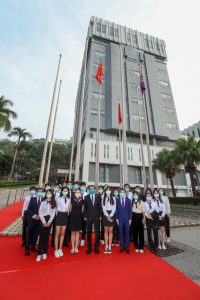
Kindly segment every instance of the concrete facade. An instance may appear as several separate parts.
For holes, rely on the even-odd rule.
[[[193,136],[197,138],[198,140],[200,137],[200,121],[197,123],[192,124],[194,125],[187,127],[189,128],[185,128],[182,132],[183,135],[188,136]]]

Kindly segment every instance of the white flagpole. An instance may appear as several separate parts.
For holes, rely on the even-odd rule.
[[[57,117],[57,113],[59,101],[61,88],[62,83],[61,79],[60,82],[59,89],[58,93],[56,106],[53,125],[52,131],[51,140],[50,146],[48,159],[46,171],[45,182],[48,182],[49,178],[49,174],[51,161],[53,145],[54,137],[55,126]]]
[[[120,60],[121,76],[121,80],[122,98],[122,107],[123,119],[122,128],[123,152],[123,181],[124,183],[128,182],[127,165],[127,153],[126,136],[126,107],[125,103],[124,86],[124,78],[123,63],[123,59],[122,48],[120,44]]]
[[[99,153],[100,137],[100,120],[101,116],[100,111],[101,92],[101,84],[99,84],[99,98],[97,102],[97,121],[96,138],[96,154],[95,171],[95,184],[96,188],[98,187],[99,183]]]
[[[142,163],[143,173],[143,179],[144,191],[146,188],[146,171],[145,167],[144,150],[143,143],[142,128],[140,112],[139,96],[138,93],[139,86],[136,86],[137,102],[138,109],[139,125],[140,136],[141,152]]]
[[[51,126],[52,126],[53,110],[55,103],[55,97],[57,86],[58,77],[60,68],[60,65],[62,56],[60,53],[59,59],[55,82],[54,87],[52,99],[51,106],[48,123],[47,129],[45,142],[44,146],[43,155],[41,163],[40,173],[39,178],[39,186],[42,186],[43,182],[44,173],[46,158],[48,144],[50,136]]]
[[[121,155],[121,122],[119,125],[119,158],[120,174],[120,187],[121,189],[124,183],[123,182],[122,164]],[[119,109],[120,101],[118,98],[118,109]],[[118,112],[119,115],[119,110]]]

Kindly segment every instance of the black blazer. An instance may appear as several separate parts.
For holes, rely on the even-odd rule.
[[[35,215],[38,215],[39,208],[38,203],[38,199],[37,197],[33,197],[30,201],[29,203],[28,210],[28,218],[31,219],[33,219],[31,218]]]
[[[93,207],[93,205],[90,196],[92,195],[88,194],[84,199],[84,218],[88,219],[86,220],[88,221],[92,221],[99,220],[102,215],[101,197],[100,195],[95,194],[95,202]]]

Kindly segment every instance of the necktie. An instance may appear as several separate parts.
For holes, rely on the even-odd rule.
[[[41,202],[40,198],[38,198],[38,199],[38,203],[37,201],[38,207],[39,209]]]
[[[159,201],[157,199],[157,204],[159,208]]]
[[[134,202],[135,204],[137,210],[137,201]]]
[[[125,204],[125,202],[123,197],[122,202],[122,207],[124,210]]]
[[[151,203],[149,201],[148,205],[149,203],[149,209],[153,208],[151,207]]]

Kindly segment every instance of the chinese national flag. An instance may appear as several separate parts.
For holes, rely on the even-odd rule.
[[[104,74],[103,66],[102,61],[100,61],[98,69],[96,75],[96,79],[100,85],[102,82],[102,78],[101,78]]]
[[[122,112],[120,102],[118,104],[118,123],[121,124],[122,122]]]

